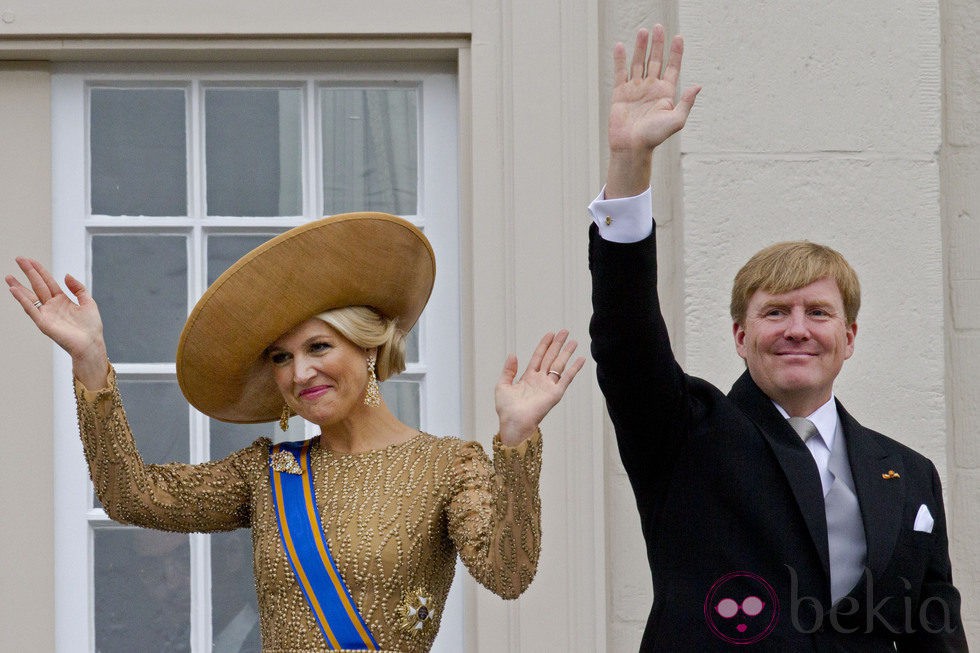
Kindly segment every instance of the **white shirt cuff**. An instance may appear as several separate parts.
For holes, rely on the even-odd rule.
[[[654,228],[652,216],[652,192],[650,188],[639,195],[625,198],[604,199],[605,186],[588,207],[601,237],[609,242],[626,243],[638,242],[649,236]]]

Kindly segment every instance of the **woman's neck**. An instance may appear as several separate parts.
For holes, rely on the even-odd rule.
[[[338,453],[364,453],[407,441],[416,435],[418,431],[401,422],[383,403],[382,406],[367,408],[336,423],[319,425],[321,432],[321,447]]]

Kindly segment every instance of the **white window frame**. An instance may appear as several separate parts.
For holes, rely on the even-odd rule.
[[[340,82],[417,84],[419,89],[419,172],[418,213],[405,217],[423,229],[436,251],[438,275],[420,330],[420,363],[410,364],[401,378],[422,382],[421,428],[438,436],[461,433],[460,352],[460,221],[458,167],[458,93],[455,66],[440,63],[386,64],[348,63],[318,65],[66,64],[55,66],[52,77],[52,158],[53,272],[58,279],[68,272],[90,281],[89,242],[93,230],[118,228],[121,219],[89,215],[87,164],[87,86],[96,83],[139,83],[194,85],[228,82],[307,85],[302,128],[313,147],[304,147],[303,216],[284,218],[213,219],[204,215],[201,138],[193,138],[203,118],[197,93],[192,93],[188,115],[188,218],[142,219],[156,228],[164,227],[185,233],[202,229],[201,221],[247,233],[247,224],[256,223],[254,229],[290,227],[317,218],[322,192],[319,181],[320,160],[308,161],[318,151],[317,84]],[[55,496],[55,574],[56,650],[61,653],[95,650],[93,583],[93,522],[106,519],[103,510],[90,508],[91,485],[80,445],[71,384],[71,362],[66,355],[54,357]],[[193,597],[210,594],[208,539],[191,534],[192,600],[191,645],[194,652],[210,651],[211,640],[209,608]],[[458,580],[453,586],[434,651],[463,650],[463,594]],[[197,251],[188,270],[191,304],[202,294],[206,282]],[[127,365],[126,372],[150,374],[157,378],[175,378],[174,364]],[[192,446],[191,462],[206,460],[207,446]],[[197,430],[206,417],[191,408],[192,429]],[[200,233],[189,242],[202,242]]]

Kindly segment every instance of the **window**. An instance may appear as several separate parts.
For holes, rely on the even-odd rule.
[[[64,66],[53,79],[54,217],[54,270],[84,276],[102,312],[106,341],[141,454],[146,462],[201,461],[223,457],[260,437],[280,434],[276,425],[231,425],[208,418],[188,407],[176,383],[174,351],[186,314],[211,282],[241,255],[280,232],[326,214],[375,209],[404,216],[425,231],[437,252],[439,273],[428,308],[410,337],[408,370],[382,385],[386,400],[404,422],[438,434],[459,434],[458,222],[455,78],[450,70],[433,65],[410,69],[346,64],[341,68],[188,68]],[[56,560],[58,651],[259,651],[249,531],[211,535],[158,533],[119,525],[107,519],[91,488],[78,441],[70,384],[70,362],[63,356],[56,364]],[[452,597],[436,648],[458,650],[463,642],[460,600]],[[312,428],[295,417],[282,440],[312,436]]]

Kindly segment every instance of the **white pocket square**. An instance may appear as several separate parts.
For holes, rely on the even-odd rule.
[[[934,520],[926,504],[922,504],[919,509],[915,519],[913,529],[920,532],[932,533],[934,525]]]

